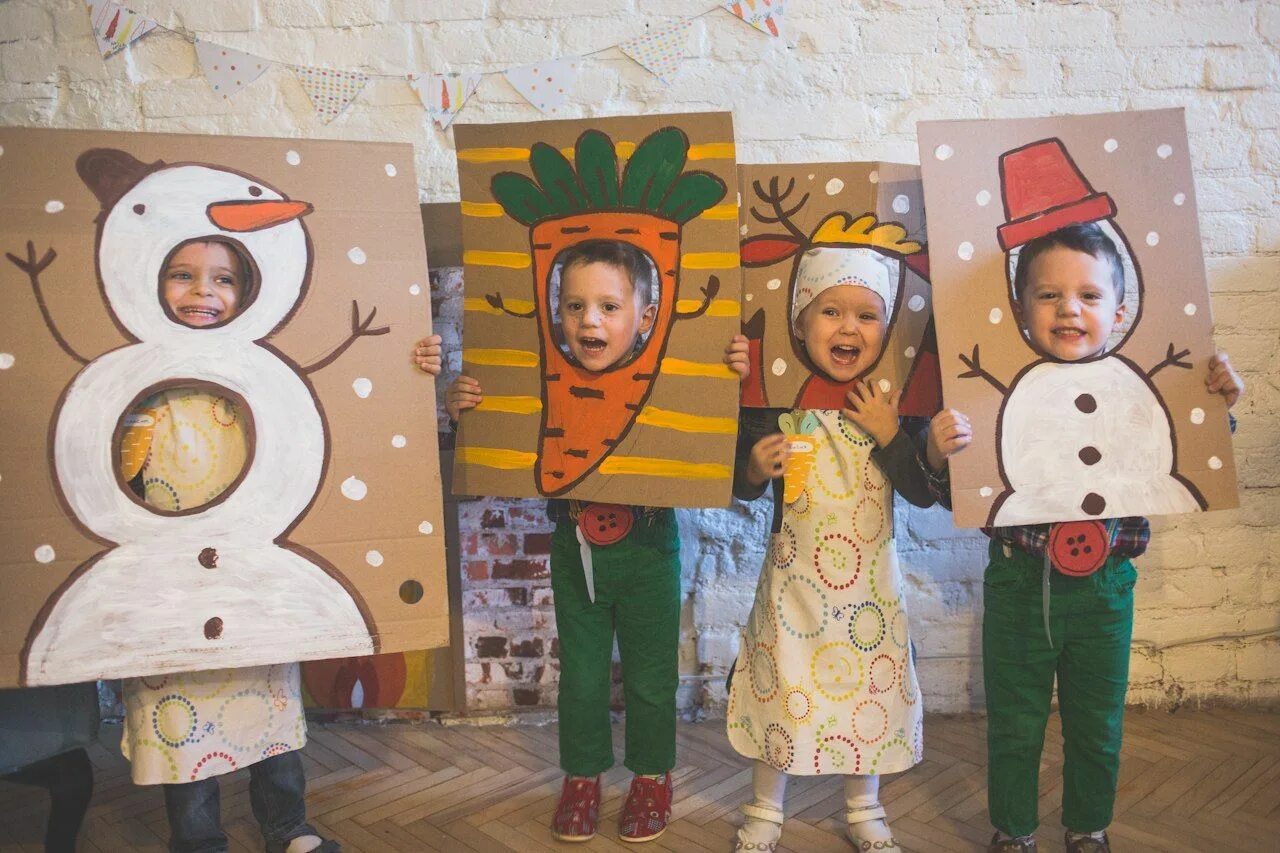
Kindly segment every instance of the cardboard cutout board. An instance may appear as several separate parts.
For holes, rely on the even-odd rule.
[[[1204,388],[1212,352],[1212,325],[1184,121],[1181,109],[1068,117],[920,123],[919,137],[930,223],[938,338],[946,406],[966,412],[973,422],[974,444],[950,461],[956,524],[964,527],[1086,520],[1237,507],[1235,471],[1224,401]],[[1069,225],[1104,235],[1119,255],[1117,266],[1100,248],[1095,255],[1064,248],[1065,257],[1103,258],[1102,284],[1124,278],[1123,294],[1099,291],[1122,307],[1122,316],[1099,355],[1080,359],[1036,344],[1014,319],[1013,285],[1018,258],[1029,242]],[[1085,322],[1074,312],[1053,321],[1057,342],[1080,334]],[[1058,299],[1058,291],[1047,289],[1043,298]]]
[[[739,166],[739,182],[744,292],[743,329],[751,344],[751,379],[743,386],[743,406],[829,409],[843,407],[852,382],[838,383],[815,369],[792,330],[793,305],[804,278],[805,264],[823,250],[869,251],[890,270],[889,330],[883,353],[860,379],[876,383],[883,392],[905,388],[900,413],[930,416],[939,409],[940,391],[932,333],[923,193],[918,167],[884,162]]]
[[[6,440],[0,448],[0,686],[54,683],[301,660],[441,645],[449,634],[432,384],[407,358],[414,341],[429,329],[427,273],[410,146],[0,128],[0,252],[3,310],[0,314],[0,404],[5,412]],[[198,328],[164,297],[181,247],[217,244],[240,259],[246,280],[238,312]],[[229,426],[244,436],[239,473],[194,504],[177,497],[206,488],[199,481]],[[140,402],[166,394],[189,401],[204,393],[213,403],[179,426],[175,407],[139,413]],[[173,463],[171,478],[147,478],[144,499],[128,480],[161,457]]]
[[[588,501],[664,506],[726,506],[730,498],[737,416],[738,379],[723,362],[724,349],[739,327],[739,275],[735,159],[731,117],[727,112],[457,127],[466,288],[463,372],[479,380],[485,400],[462,416],[455,470],[457,494],[564,497]],[[564,337],[558,298],[564,253],[587,240],[620,242],[639,250],[652,284],[644,301],[656,309],[651,329],[633,357],[593,371],[574,357]]]

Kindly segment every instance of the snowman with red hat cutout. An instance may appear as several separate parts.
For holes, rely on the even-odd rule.
[[[1205,502],[1193,484],[1177,472],[1173,425],[1167,407],[1151,380],[1159,371],[1172,367],[1188,369],[1187,353],[1170,344],[1165,359],[1147,371],[1119,352],[1139,320],[1143,284],[1137,260],[1114,218],[1117,210],[1109,194],[1092,189],[1060,140],[1050,137],[1000,155],[1000,174],[1006,222],[998,228],[999,243],[1008,254],[1009,296],[1015,300],[1013,283],[1018,251],[1025,243],[1069,225],[1096,223],[1111,238],[1125,262],[1130,323],[1118,327],[1106,347],[1094,356],[1076,361],[1061,361],[1047,354],[1023,368],[1007,388],[979,365],[978,350],[960,359],[970,368],[962,377],[984,379],[1003,395],[997,426],[999,467],[1006,488],[991,507],[988,525],[1001,526],[1058,521],[1091,520],[1091,524],[1056,525],[1075,543],[1088,543],[1106,532],[1098,519],[1203,510]],[[1072,555],[1068,543],[1049,543],[1065,557]],[[1064,562],[1093,562],[1080,553]],[[1105,558],[1106,549],[1089,548],[1089,554]]]
[[[289,199],[257,178],[211,165],[142,163],[123,151],[95,148],[79,156],[76,170],[101,202],[96,259],[100,283],[113,318],[133,342],[90,361],[74,353],[45,311],[50,331],[66,353],[85,364],[61,397],[52,442],[57,483],[66,507],[107,549],[84,562],[45,604],[29,635],[22,664],[24,683],[32,685],[276,662],[264,649],[282,649],[289,660],[372,653],[376,649],[361,605],[326,560],[287,541],[287,536],[316,498],[328,450],[328,434],[306,372],[325,366],[359,336],[384,332],[354,318],[349,339],[311,369],[300,367],[263,341],[286,323],[307,289],[313,254],[302,219],[312,206]],[[239,402],[252,424],[250,456],[238,481],[205,506],[164,512],[137,499],[120,480],[116,445],[122,416],[162,388],[210,387]],[[158,282],[171,251],[195,238],[218,240],[237,245],[256,270],[256,290],[241,312],[219,325],[196,328],[177,321],[158,296]],[[27,274],[42,306],[39,275],[57,256],[51,249],[39,261],[30,243],[26,258],[8,257]]]

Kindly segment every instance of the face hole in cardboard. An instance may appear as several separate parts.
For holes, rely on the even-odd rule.
[[[877,252],[869,252],[861,257],[884,270],[884,276],[875,280],[884,284],[883,290],[858,284],[860,278],[825,262],[834,256],[830,247],[815,247],[799,255],[793,270],[788,304],[792,349],[799,362],[811,373],[829,381],[845,382],[868,375],[880,363],[890,341],[901,306],[904,280],[901,259]],[[884,320],[878,327],[856,322],[857,333],[853,335],[834,335],[833,328],[845,324],[821,320],[820,312],[833,297],[839,301],[841,293],[835,289],[844,287],[859,288],[858,301],[866,300],[865,294],[875,293],[881,299],[873,305]],[[840,366],[809,351],[810,341],[816,348],[841,342],[856,345],[859,349],[855,369]],[[816,264],[812,260],[820,257],[824,260]],[[853,251],[868,251],[859,247]]]
[[[147,388],[133,400],[119,420],[113,436],[112,455],[120,488],[136,503],[161,516],[180,516],[198,513],[225,500],[240,485],[251,466],[254,453],[254,427],[251,410],[241,395],[207,380],[175,379]]]
[[[211,236],[190,239],[181,243],[170,252],[161,268],[158,285],[160,304],[171,321],[187,327],[209,329],[224,326],[246,310],[257,297],[260,274],[251,256],[239,242],[222,236]]]
[[[553,342],[569,360],[596,372],[603,372],[627,364],[644,351],[655,327],[660,303],[660,280],[655,262],[644,250],[624,241],[591,239],[567,248],[558,255],[552,265],[547,282]]]

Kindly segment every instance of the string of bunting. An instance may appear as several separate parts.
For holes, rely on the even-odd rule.
[[[85,0],[93,31],[104,61],[109,59],[156,30],[175,34],[193,43],[200,66],[213,91],[229,99],[259,79],[271,65],[290,68],[309,97],[318,117],[325,125],[336,119],[357,99],[371,79],[407,79],[438,129],[446,130],[487,76],[501,75],[529,103],[545,114],[554,115],[569,100],[585,58],[616,48],[668,86],[689,54],[689,35],[694,19],[723,10],[770,37],[779,37],[788,0],[729,0],[678,22],[651,28],[643,35],[576,56],[547,58],[541,62],[482,72],[385,74],[287,63],[229,48],[202,38],[186,30],[167,27],[112,0]]]

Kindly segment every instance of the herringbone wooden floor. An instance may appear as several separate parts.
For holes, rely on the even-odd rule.
[[[554,727],[314,724],[304,758],[309,779],[308,802],[311,821],[350,851],[544,851],[574,849],[551,840],[547,826],[561,786]],[[1182,710],[1177,713],[1132,711],[1127,720],[1123,769],[1112,838],[1117,851],[1271,851],[1280,849],[1280,715],[1259,712]],[[989,835],[985,812],[985,722],[979,717],[930,717],[926,723],[926,761],[887,782],[881,792],[898,839],[911,851],[969,851],[982,849]],[[737,820],[737,806],[749,796],[749,770],[727,743],[721,721],[680,726],[675,818],[666,834],[643,848],[618,843],[615,821],[630,779],[621,766],[607,774],[601,835],[578,850],[728,851]],[[100,745],[92,751],[98,781],[81,849],[94,852],[164,851],[167,827],[159,789],[133,787],[118,749],[119,726],[104,726]],[[788,852],[850,851],[842,836],[842,789],[838,778],[795,778],[788,795],[788,820],[782,839]],[[45,810],[44,795],[0,782],[0,850],[39,851]],[[1062,851],[1059,821],[1061,752],[1055,717],[1041,771],[1042,851]],[[227,777],[223,789],[224,822],[235,852],[263,849],[248,803],[246,772]]]

